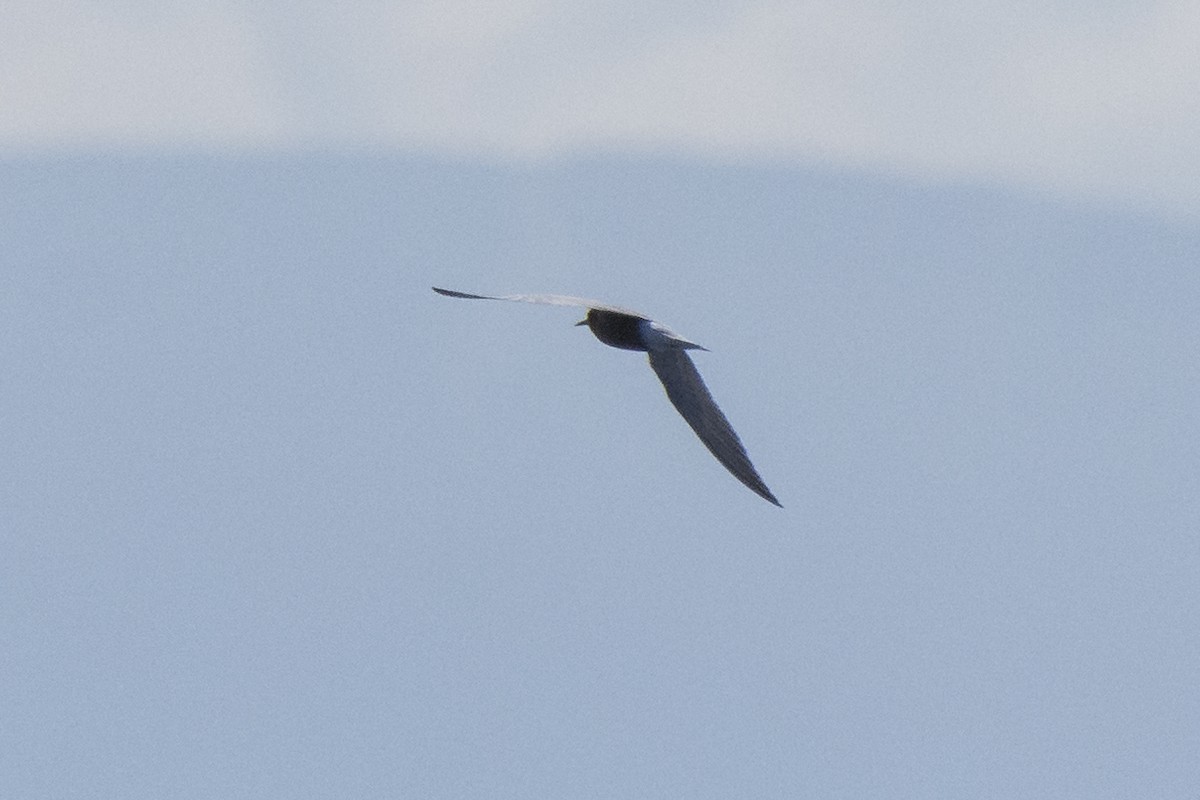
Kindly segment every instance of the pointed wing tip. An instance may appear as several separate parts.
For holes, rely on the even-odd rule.
[[[432,286],[433,291],[441,295],[449,297],[467,299],[505,299],[503,298],[497,298],[489,296],[485,296],[446,289]]]
[[[777,507],[783,508],[783,506],[774,495],[761,481],[761,479],[753,480],[734,473],[743,483],[755,493]],[[757,479],[757,474],[753,477]]]

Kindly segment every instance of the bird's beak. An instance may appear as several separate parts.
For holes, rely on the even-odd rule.
[[[588,320],[586,318],[576,323],[575,324],[576,327],[581,326],[583,326],[588,324]]]

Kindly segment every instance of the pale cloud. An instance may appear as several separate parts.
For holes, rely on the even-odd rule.
[[[1146,199],[1173,200],[1200,211],[1200,76],[1200,3],[1177,2],[1142,6],[1138,13],[1100,30],[1081,30],[1033,39],[1013,54],[1006,73],[1008,82],[996,96],[996,104],[1012,124],[1009,138],[1019,153],[1012,166],[1027,178],[1059,181],[1080,189],[1140,195]],[[993,132],[993,143],[1003,132]]]
[[[563,86],[539,112],[526,141],[558,149],[578,140],[593,145],[670,146],[735,155],[838,154],[850,159],[878,149],[882,135],[873,122],[874,113],[861,107],[862,86],[897,47],[893,26],[885,13],[833,3],[808,5],[803,16],[788,7],[750,8],[734,19],[683,35],[666,35],[645,49]],[[846,49],[849,40],[857,40],[858,48]]]
[[[1200,214],[1200,38],[1200,0],[1130,3],[1012,2],[954,7],[863,0],[718,4],[535,0],[434,2],[329,4],[17,3],[0,29],[0,147],[9,151],[94,145],[268,147],[363,145],[491,157],[546,158],[599,149],[674,152],[731,160],[822,161],[936,179],[1001,181],[1064,194],[1137,203]]]
[[[1176,2],[1142,7],[1136,12],[1080,12],[1073,17],[1030,9],[1014,20],[1012,8],[973,7],[969,15],[874,3],[816,3],[762,7],[748,11],[732,25],[673,40],[563,90],[521,141],[569,149],[572,144],[658,146],[734,158],[749,156],[820,158],[844,164],[954,180],[975,177],[1200,212],[1200,37],[1200,3]]]
[[[269,65],[262,63],[252,29],[227,8],[203,4],[168,4],[151,12],[115,14],[107,4],[47,2],[6,7],[4,24],[0,28],[0,145],[12,150],[103,145],[211,145],[270,142],[286,135],[291,122],[274,101],[276,93]]]

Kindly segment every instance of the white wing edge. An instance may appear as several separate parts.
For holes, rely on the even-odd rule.
[[[594,300],[572,296],[548,294],[523,294],[499,296],[491,296],[468,293],[436,287],[431,287],[436,293],[449,297],[465,299],[476,299],[509,301],[548,305],[589,308],[624,314],[643,319],[650,319],[644,315],[631,310]]]

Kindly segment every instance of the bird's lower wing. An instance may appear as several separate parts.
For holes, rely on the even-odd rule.
[[[645,319],[644,315],[633,311],[601,302],[579,297],[548,294],[524,294],[501,296],[490,296],[467,293],[435,287],[431,287],[435,292],[444,296],[465,299],[478,299],[511,301],[560,306],[588,308],[614,312]]]
[[[651,366],[662,383],[671,402],[718,461],[746,486],[771,503],[781,506],[754,468],[738,436],[712,397],[688,354],[681,349],[650,350],[648,354]]]

